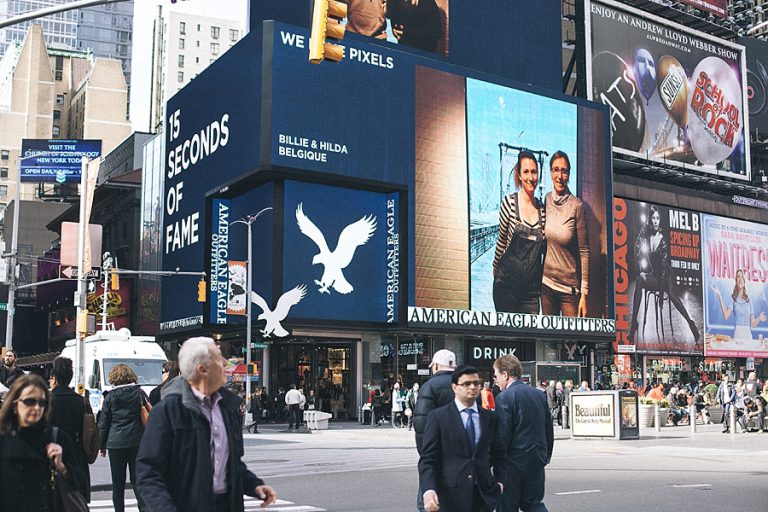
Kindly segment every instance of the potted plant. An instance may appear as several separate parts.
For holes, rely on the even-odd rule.
[[[705,404],[707,404],[710,417],[712,423],[718,423],[722,422],[723,407],[717,403],[717,398],[718,384],[711,383],[704,387],[703,391]]]
[[[657,402],[653,398],[639,397],[639,425],[645,427],[653,427],[655,406]]]
[[[670,407],[670,402],[666,399],[664,399],[659,402],[659,410],[660,426],[666,426],[668,422]]]

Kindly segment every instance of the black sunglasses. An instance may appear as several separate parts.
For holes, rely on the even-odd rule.
[[[20,399],[16,402],[20,402],[26,406],[31,407],[37,405],[44,409],[48,406],[49,402],[45,399],[26,398],[27,399]]]

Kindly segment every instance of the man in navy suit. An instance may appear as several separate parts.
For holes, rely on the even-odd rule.
[[[464,366],[453,371],[451,384],[455,400],[428,413],[418,465],[424,505],[427,512],[489,512],[497,507],[503,487],[501,483],[505,477],[505,454],[498,426],[498,421],[494,413],[478,407],[477,399],[483,385],[476,368]]]
[[[522,369],[519,359],[512,355],[504,355],[494,362],[494,375],[501,392],[496,398],[496,410],[499,420],[499,427],[506,453],[506,471],[507,479],[503,481],[505,491],[502,497],[500,511],[505,512],[549,512],[543,503],[545,484],[545,467],[551,459],[554,438],[553,423],[545,395],[540,391],[521,381]]]

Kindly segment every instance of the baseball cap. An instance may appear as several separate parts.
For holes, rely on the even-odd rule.
[[[453,368],[457,367],[456,366],[456,358],[455,353],[449,350],[445,349],[439,349],[433,356],[430,366],[436,364]]]

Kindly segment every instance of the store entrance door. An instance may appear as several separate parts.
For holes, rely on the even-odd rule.
[[[281,388],[286,391],[295,383],[298,389],[303,389],[305,395],[308,399],[314,392],[316,409],[333,414],[333,419],[351,419],[356,416],[355,409],[352,364],[354,360],[354,344],[333,342],[324,343],[310,342],[296,341],[273,345],[273,362],[271,374],[274,394]]]

